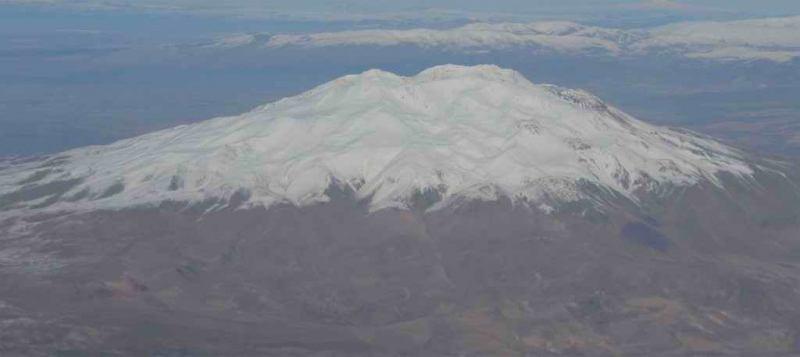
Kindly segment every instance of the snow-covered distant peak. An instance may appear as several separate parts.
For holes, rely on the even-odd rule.
[[[497,49],[521,46],[539,46],[561,52],[570,52],[594,50],[616,53],[619,49],[617,41],[622,37],[629,36],[622,31],[582,25],[571,22],[556,22],[510,23],[474,23],[451,29],[431,29],[387,30],[378,29],[304,34],[282,34],[271,36],[265,45],[270,48],[278,48],[288,46],[311,47],[319,47],[343,45],[374,45],[378,46],[415,45],[425,47],[440,47],[458,49]]]
[[[776,62],[789,62],[800,56],[800,16],[789,17],[768,18],[721,22],[707,21],[677,23],[653,28],[619,29],[590,26],[564,21],[549,21],[526,23],[496,23],[478,22],[447,29],[431,29],[423,28],[396,30],[392,29],[373,29],[301,34],[279,34],[272,36],[260,34],[257,39],[236,34],[227,39],[219,40],[216,45],[222,47],[255,45],[275,49],[290,47],[312,48],[334,46],[394,46],[405,45],[452,50],[475,51],[503,50],[513,48],[523,48],[542,49],[559,53],[622,56],[626,57],[667,53],[691,58],[721,61],[743,61],[766,60]]]
[[[767,60],[775,62],[789,62],[800,55],[800,16],[788,17],[754,19],[724,22],[686,22],[667,25],[650,29],[649,36],[634,44],[631,48],[634,52],[670,51],[679,52],[690,58],[699,58],[723,61],[750,60]]]
[[[378,70],[338,78],[300,95],[258,107],[251,112],[168,129],[102,146],[96,146],[67,151],[46,161],[27,162],[0,169],[0,208],[75,209],[117,208],[168,201],[202,202],[223,207],[233,200],[252,205],[286,203],[305,205],[329,199],[327,192],[332,185],[352,191],[355,196],[370,201],[373,209],[406,206],[420,196],[435,197],[439,206],[464,199],[496,199],[499,195],[544,206],[583,199],[588,186],[637,200],[639,196],[664,185],[691,185],[702,181],[715,182],[720,171],[743,177],[753,172],[736,151],[707,138],[646,124],[625,114],[585,91],[533,84],[517,72],[488,65],[470,67],[447,65],[434,67],[409,78]]]

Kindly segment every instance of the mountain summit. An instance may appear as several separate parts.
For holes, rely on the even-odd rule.
[[[44,162],[32,162],[0,170],[0,206],[7,208],[117,208],[168,201],[199,202],[217,200],[217,206],[227,205],[231,198],[246,199],[250,205],[271,205],[280,202],[304,205],[327,200],[331,185],[351,191],[358,199],[369,199],[372,208],[407,207],[417,194],[432,195],[441,207],[457,199],[494,199],[502,196],[531,203],[549,210],[552,205],[586,199],[587,188],[638,201],[638,195],[667,186],[685,186],[705,181],[718,184],[718,173],[725,172],[743,178],[754,172],[737,151],[699,135],[646,124],[606,104],[587,92],[531,83],[516,71],[485,65],[471,67],[446,65],[431,68],[409,78],[378,70],[341,77],[302,94],[265,105],[238,116],[220,118],[164,130],[110,144],[67,151]]]

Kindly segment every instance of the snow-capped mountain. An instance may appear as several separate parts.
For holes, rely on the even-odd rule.
[[[407,78],[376,70],[337,79],[300,95],[262,106],[244,114],[178,127],[106,145],[72,150],[49,157],[0,161],[0,284],[0,338],[0,356],[90,355],[467,356],[521,355],[560,356],[796,355],[800,350],[800,292],[796,289],[800,272],[800,192],[797,167],[748,155],[696,134],[649,125],[625,114],[585,92],[532,83],[515,72],[492,66],[439,66]]]
[[[214,42],[212,46],[225,48],[251,46],[277,49],[290,47],[313,48],[336,46],[389,46],[410,45],[428,48],[468,51],[485,51],[532,47],[564,54],[597,54],[622,57],[632,57],[646,55],[674,55],[688,58],[718,61],[751,61],[762,60],[787,64],[800,56],[800,16],[765,18],[721,22],[709,21],[675,23],[657,27],[633,29],[620,29],[591,26],[565,21],[550,21],[526,23],[474,23],[447,29],[374,29],[298,34],[239,34],[226,37]]]
[[[199,202],[219,198],[222,206],[230,197],[245,195],[251,205],[270,205],[281,202],[303,205],[327,200],[326,190],[333,184],[354,191],[358,198],[370,200],[373,208],[404,207],[417,193],[434,193],[444,206],[455,199],[496,199],[499,195],[542,205],[580,200],[587,185],[637,201],[637,194],[668,185],[684,186],[704,181],[715,182],[720,171],[747,178],[753,172],[740,153],[705,137],[646,124],[608,105],[585,91],[533,84],[516,72],[492,66],[467,67],[447,65],[431,68],[409,78],[377,70],[339,78],[300,95],[265,105],[238,116],[220,118],[160,131],[107,145],[70,150],[46,161],[16,165],[0,172],[0,191],[9,207],[92,208],[117,208],[171,201]]]
[[[594,50],[617,54],[621,52],[621,46],[639,36],[638,32],[588,26],[566,21],[548,21],[528,23],[474,23],[455,28],[439,30],[435,29],[385,30],[378,29],[306,34],[277,34],[270,37],[265,43],[267,48],[278,48],[286,46],[313,47],[320,47],[342,45],[378,45],[382,46],[403,45],[416,45],[433,48],[437,47],[455,49],[499,49],[523,46],[540,46],[562,52],[574,52]],[[259,42],[256,37],[250,43]],[[226,38],[219,43],[231,41]]]

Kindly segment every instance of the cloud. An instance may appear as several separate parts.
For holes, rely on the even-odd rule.
[[[555,1],[551,0],[496,0],[492,1],[464,0],[296,0],[144,0],[0,0],[0,5],[11,4],[96,11],[100,10],[178,13],[278,20],[313,21],[381,21],[406,23],[410,21],[429,22],[476,20],[487,21],[523,21],[565,19],[573,21],[601,20],[611,18],[630,18],[641,22],[640,10],[690,8],[684,3],[673,0],[596,0]],[[692,4],[691,8],[700,8]]]
[[[649,10],[662,10],[685,11],[690,10],[696,7],[687,4],[671,0],[646,0],[638,3],[630,4],[625,5],[624,7],[632,9]]]
[[[515,0],[498,0],[498,6],[464,6],[458,2],[447,0],[430,1],[426,0],[341,0],[337,1],[323,0],[298,0],[294,1],[274,0],[228,0],[224,1],[210,0],[0,0],[0,6],[5,4],[74,9],[84,11],[133,11],[163,13],[186,13],[190,14],[291,21],[424,21],[430,22],[464,20],[514,20],[531,19],[541,13],[552,15],[556,12],[571,13],[570,8],[565,6],[554,6],[544,1],[531,0],[531,2],[521,4]]]
[[[560,21],[524,23],[475,23],[450,29],[364,30],[304,34],[252,35],[242,34],[220,40],[217,44],[222,47],[230,47],[256,45],[271,48],[298,47],[359,46],[384,46],[413,45],[426,48],[437,48],[451,50],[490,50],[532,47],[564,53],[589,53],[619,56],[637,56],[665,52],[689,58],[728,61],[737,60],[741,61],[766,60],[777,62],[787,62],[800,56],[800,16],[723,22],[687,22],[646,29],[616,29],[582,25],[577,23]]]

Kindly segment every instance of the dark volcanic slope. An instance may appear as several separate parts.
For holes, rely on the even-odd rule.
[[[454,208],[429,212],[387,209],[372,213],[343,194],[332,202],[308,207],[280,206],[242,211],[226,210],[203,215],[179,206],[148,210],[109,211],[59,216],[19,217],[0,222],[0,355],[101,355],[210,356],[295,355],[531,355],[633,355],[637,356],[714,355],[788,356],[800,352],[800,229],[800,197],[792,183],[778,175],[761,173],[750,187],[731,181],[726,189],[698,186],[677,191],[638,208],[621,205],[597,212],[584,207],[549,215],[504,201],[465,203]]]

